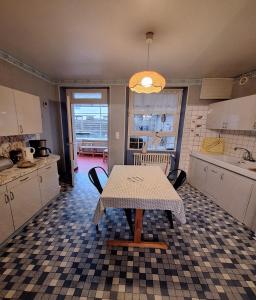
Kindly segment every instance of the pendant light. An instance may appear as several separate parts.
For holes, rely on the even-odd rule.
[[[146,41],[148,49],[147,50],[147,70],[136,73],[130,78],[129,83],[129,88],[133,91],[137,93],[144,93],[148,94],[153,93],[157,93],[161,91],[165,86],[166,82],[165,78],[160,74],[157,72],[150,70],[149,71],[150,53],[150,44],[152,43],[153,39],[153,32],[147,32],[146,35]]]

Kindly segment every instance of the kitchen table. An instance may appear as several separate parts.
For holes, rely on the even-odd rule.
[[[110,246],[119,246],[168,249],[166,242],[142,241],[141,238],[143,215],[143,210],[171,210],[174,215],[182,224],[186,223],[183,201],[173,187],[159,166],[138,166],[116,165],[113,168],[107,183],[101,195],[94,214],[93,221],[97,225],[106,208],[110,207],[115,208],[125,208],[136,209],[134,237],[133,241],[123,240],[110,240],[106,243]]]

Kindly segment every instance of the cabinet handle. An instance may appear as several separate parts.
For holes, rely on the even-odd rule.
[[[23,133],[23,129],[22,125],[19,125],[20,129],[20,133]]]
[[[220,177],[221,180],[225,179],[224,178],[224,173],[222,173]]]
[[[211,169],[211,172],[217,174],[219,172],[216,171]]]
[[[5,203],[8,204],[10,200],[8,195],[6,193],[5,195]]]
[[[10,199],[13,200],[14,200],[14,195],[12,191],[10,191]]]
[[[29,179],[29,177],[24,177],[26,178],[20,179],[20,182],[27,181],[25,180]]]
[[[208,166],[207,166],[205,167],[204,168],[205,173],[208,169]]]
[[[39,176],[40,182],[41,184],[43,181],[43,180],[42,176]]]

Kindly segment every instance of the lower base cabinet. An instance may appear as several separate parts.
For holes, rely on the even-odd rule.
[[[40,190],[37,176],[37,172],[35,171],[12,182],[6,185],[9,192],[10,198],[10,202],[15,230],[21,226],[35,214],[41,207]]]
[[[11,209],[8,196],[6,192],[6,188],[4,185],[3,189],[0,185],[0,243],[2,242],[10,236],[14,231],[13,221],[11,211]]]
[[[224,209],[235,218],[249,227],[254,230],[256,229],[256,224],[252,225],[256,217],[256,182],[253,180],[202,160],[191,156],[190,159],[190,164],[188,178],[190,184],[212,198],[218,205]]]
[[[245,216],[250,199],[251,194],[254,183],[254,181],[250,179],[228,171],[223,169],[221,176],[221,181],[218,198],[220,201],[220,206],[224,208],[228,212],[239,221],[244,223]]]
[[[60,190],[59,185],[59,179],[58,175],[57,166],[56,164],[53,164],[38,170],[39,181],[40,183],[40,188],[42,207],[46,204],[52,199],[58,195]]]
[[[57,163],[53,163],[8,183],[4,186],[0,186],[0,243],[4,242],[11,234],[25,223],[47,203],[58,195],[60,190],[59,183],[59,177],[57,169]]]

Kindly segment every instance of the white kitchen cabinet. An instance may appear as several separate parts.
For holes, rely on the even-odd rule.
[[[251,193],[253,187],[254,181],[247,178],[234,173],[223,169],[220,175],[220,179],[221,184],[219,186],[218,193],[219,205],[221,206],[234,217],[241,222],[244,222],[246,210],[248,205]]]
[[[253,230],[256,231],[256,181],[253,186],[253,187],[249,202],[246,210],[244,222],[246,226],[247,226]]]
[[[14,90],[14,95],[17,117],[17,118],[19,129],[19,133],[22,134],[32,134],[41,133],[42,131],[42,122],[40,102],[40,98],[37,96],[19,91],[18,90]]]
[[[204,191],[206,187],[207,178],[207,174],[208,164],[205,162],[196,158],[192,157],[191,156],[190,162],[188,176],[188,180],[191,185],[197,187],[200,191]]]
[[[0,186],[0,243],[1,243],[6,239],[14,232],[14,228],[13,223],[11,211],[9,200],[9,198],[6,191],[6,186]]]
[[[208,162],[195,157],[191,156],[188,177],[190,184],[204,193],[209,196],[221,207],[227,211],[232,216],[252,229],[256,229],[256,224],[255,220],[256,216],[256,181],[251,179]]]
[[[228,129],[233,130],[256,130],[256,95],[252,95],[250,96],[234,99],[232,101],[232,105],[230,105],[230,106],[227,123],[228,121]]]
[[[220,200],[219,196],[220,192],[220,188],[221,180],[222,169],[214,165],[207,163],[207,179],[206,186],[205,190],[208,194],[216,199],[216,203],[222,207],[225,208],[224,206],[225,206]]]
[[[39,181],[40,185],[41,200],[42,206],[43,206],[59,194],[60,189],[59,184],[59,178],[57,168],[57,164],[55,163],[38,170]]]
[[[12,212],[15,230],[21,226],[35,214],[41,207],[40,192],[37,171],[31,173],[11,182],[7,184],[7,189],[10,199],[10,204]]]
[[[0,86],[0,136],[3,136],[16,135],[19,133],[18,128],[16,113],[14,97],[14,93],[12,89],[2,86]]]
[[[248,96],[239,98],[220,102],[209,105],[208,115],[207,116],[206,127],[209,129],[217,129],[240,130],[256,130],[256,95],[252,95]]]
[[[212,105],[209,105],[208,113],[206,123],[206,127],[210,129],[227,129],[228,125],[228,121],[227,117],[229,112],[230,106],[229,101],[221,101],[221,102],[210,104]]]

